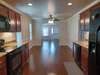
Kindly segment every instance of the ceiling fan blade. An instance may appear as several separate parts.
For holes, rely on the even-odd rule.
[[[60,21],[60,19],[55,18],[54,21]]]

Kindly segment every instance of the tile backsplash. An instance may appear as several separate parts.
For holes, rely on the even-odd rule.
[[[89,39],[89,32],[87,31],[88,32],[84,32],[83,36],[83,40],[88,41]]]
[[[13,41],[16,41],[16,34],[11,32],[3,32],[1,33],[0,34],[0,39],[4,39],[5,40],[5,44],[6,43]]]

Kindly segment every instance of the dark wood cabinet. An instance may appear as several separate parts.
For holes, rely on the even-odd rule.
[[[91,13],[92,12],[99,8],[100,10],[100,2],[90,8]]]
[[[4,6],[0,4],[0,15],[3,16],[7,16],[8,18],[8,8],[7,8]]]
[[[89,29],[89,25],[90,19],[89,21],[90,17],[90,11],[88,10],[80,14],[80,30],[84,31],[88,31]]]
[[[27,62],[29,57],[29,48],[28,43],[22,46],[22,63],[23,67]]]
[[[83,46],[82,45],[82,43],[80,42],[76,43],[75,41],[73,44],[73,53],[74,59],[77,65],[81,68],[84,73],[84,75],[88,75],[88,56],[89,52],[88,54],[88,48],[87,48]],[[80,45],[80,44],[81,44],[81,45]]]
[[[88,49],[83,47],[81,47],[81,67],[85,75],[88,75]]]
[[[12,32],[21,32],[21,21],[20,14],[17,13],[11,10],[9,10],[9,14],[10,24],[11,26],[9,31]]]
[[[9,20],[10,25],[10,29],[8,30],[4,29],[6,30],[2,29],[4,30],[0,32],[6,32],[4,31],[9,32],[21,32],[21,18],[20,14],[19,14],[16,12],[0,4],[0,10],[3,10],[1,11],[0,11],[0,15],[8,18]]]
[[[79,38],[81,40],[85,40],[85,36],[84,38],[85,32],[88,32],[89,30],[90,17],[90,11],[88,10],[80,14],[80,25]]]
[[[15,18],[16,13],[14,11],[10,10],[9,9],[9,14],[10,24],[10,28],[9,32],[16,32],[16,16]]]
[[[73,53],[74,59],[76,63],[80,68],[81,66],[81,46],[79,44],[75,43],[73,43]]]
[[[0,75],[7,75],[7,70],[6,61],[6,57],[4,56],[2,57],[0,57]]]
[[[21,18],[20,14],[16,13],[16,30],[17,32],[21,32]]]

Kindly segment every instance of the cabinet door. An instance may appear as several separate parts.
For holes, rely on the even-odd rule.
[[[7,57],[4,56],[0,57],[0,75],[7,75],[7,69],[6,62],[6,58]]]
[[[4,6],[0,4],[0,15],[8,17],[8,8],[7,8]]]
[[[6,63],[2,63],[0,66],[0,75],[7,75],[7,72]]]
[[[15,12],[11,10],[9,10],[9,15],[10,23],[11,27],[10,25],[10,30],[8,31],[12,32],[16,32],[16,23]]]
[[[24,67],[25,61],[25,50],[24,45],[21,47],[22,51],[22,64]]]
[[[90,19],[90,10],[88,10],[84,12],[84,31],[89,31],[89,27]]]
[[[100,10],[100,2],[90,8],[91,13],[92,12],[99,8]]]
[[[17,29],[17,32],[21,32],[21,19],[20,14],[17,14],[16,12],[16,23],[17,27],[16,25]]]
[[[29,57],[29,48],[28,44],[26,44],[22,46],[22,63],[24,66],[27,61]]]
[[[81,64],[81,46],[78,44],[74,43],[73,45],[74,47],[73,53],[74,51],[73,55],[74,54],[75,63],[76,62],[80,68]]]
[[[29,44],[27,42],[26,47],[26,51],[25,49],[26,56],[26,60],[28,60],[29,56]]]
[[[83,47],[81,49],[81,67],[83,71],[85,74],[86,75],[88,75],[88,49]]]
[[[80,14],[80,30],[83,31],[84,29],[85,22],[84,17],[84,13]]]

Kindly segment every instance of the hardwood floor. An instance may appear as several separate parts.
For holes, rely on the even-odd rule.
[[[34,46],[30,51],[30,55],[29,62],[30,63],[26,64],[25,72],[24,75],[29,75],[27,74],[32,75],[68,75],[67,71],[65,70],[64,63],[66,61],[73,61],[73,58],[71,54],[72,54],[70,50],[67,46],[59,46],[58,42],[56,41],[43,41],[42,44],[42,46]],[[27,72],[28,71],[30,72]]]

